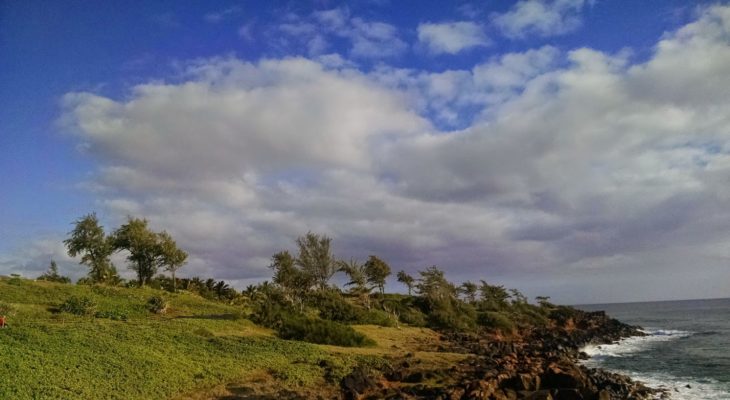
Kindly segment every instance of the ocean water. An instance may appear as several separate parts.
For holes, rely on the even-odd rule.
[[[627,375],[652,387],[668,389],[673,400],[692,399],[712,400],[719,399],[730,399],[730,299],[714,299],[637,303],[582,305],[576,307],[589,311],[604,310],[611,316],[629,324],[642,326],[650,336],[629,338],[615,344],[587,347],[583,350],[592,357],[583,364],[589,367],[599,367]]]

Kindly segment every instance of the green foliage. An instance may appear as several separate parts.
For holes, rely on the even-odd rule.
[[[64,302],[58,307],[59,311],[72,314],[81,316],[94,314],[97,306],[96,302],[89,297],[84,296],[80,297],[75,296],[71,296]]]
[[[404,271],[399,271],[397,274],[397,280],[407,286],[409,297],[412,293],[412,290],[414,286],[415,282],[415,279]]]
[[[17,312],[12,321],[12,329],[0,330],[0,399],[26,400],[37,399],[79,400],[83,399],[136,400],[178,398],[229,382],[245,379],[263,370],[284,379],[279,383],[283,388],[312,387],[322,382],[324,371],[321,365],[333,366],[328,376],[343,377],[357,364],[375,363],[376,357],[332,352],[312,344],[275,338],[246,320],[220,317],[239,314],[240,308],[185,293],[167,295],[177,318],[155,318],[144,307],[147,297],[162,294],[149,288],[128,289],[120,287],[67,285],[21,280],[18,285],[8,285],[8,278],[0,278],[0,303],[11,304]],[[128,322],[53,314],[47,305],[60,303],[71,296],[89,296],[97,302],[98,309],[127,314]]]
[[[367,282],[378,288],[381,294],[384,295],[384,288],[386,279],[391,273],[391,269],[389,265],[379,258],[371,254],[364,265],[364,273],[367,279]]]
[[[506,334],[512,333],[516,328],[515,324],[509,316],[500,312],[488,311],[478,313],[478,318],[477,320],[480,326],[493,330],[498,330]]]
[[[57,265],[55,261],[51,260],[49,270],[37,278],[37,280],[47,281],[52,282],[62,283],[66,284],[71,282],[70,278],[62,276],[58,273],[58,269]]]
[[[409,307],[405,309],[399,313],[399,320],[404,323],[412,326],[421,327],[425,327],[428,323],[426,315],[418,309]]]
[[[152,313],[159,314],[163,314],[167,311],[168,307],[168,303],[163,297],[159,296],[153,296],[148,299],[146,305],[148,310]]]
[[[419,272],[421,276],[416,286],[418,294],[427,302],[432,303],[446,303],[453,299],[456,299],[457,291],[454,285],[445,279],[444,272],[435,266],[431,266],[424,271]]]
[[[360,321],[363,313],[361,309],[344,299],[341,294],[333,290],[325,290],[315,292],[307,298],[307,305],[317,309],[321,318],[328,320],[346,323],[356,323]]]
[[[479,308],[483,310],[497,311],[506,309],[509,305],[507,301],[510,296],[504,286],[491,285],[482,280],[479,287],[480,297],[480,303]]]
[[[76,221],[74,229],[69,233],[70,237],[64,240],[69,256],[74,257],[81,255],[80,263],[89,267],[89,273],[88,278],[94,283],[114,283],[119,280],[117,272],[110,260],[110,258],[115,249],[111,238],[107,237],[102,226],[100,225],[95,213],[91,213],[83,217]]]
[[[395,326],[397,321],[388,313],[382,310],[375,309],[371,309],[360,313],[356,322],[357,324],[370,325],[376,325],[380,326],[389,327]]]
[[[97,311],[94,315],[95,318],[104,319],[108,319],[118,321],[127,321],[128,317],[126,313],[115,311]]]
[[[428,326],[438,329],[443,329],[457,331],[470,331],[475,329],[476,325],[476,311],[473,306],[454,299],[431,303],[431,308],[427,315]]]
[[[284,339],[297,340],[313,343],[334,345],[348,347],[354,347],[374,345],[374,342],[350,327],[336,322],[308,317],[299,315],[291,315],[287,318],[283,319],[281,325],[278,329],[279,336]]]
[[[178,248],[176,243],[166,231],[158,233],[158,248],[159,254],[157,263],[172,275],[172,291],[175,292],[177,288],[176,271],[180,269],[186,262],[188,255],[186,252]]]
[[[113,245],[115,249],[128,251],[127,260],[131,263],[130,268],[136,272],[139,286],[143,286],[151,280],[156,273],[160,264],[159,237],[148,228],[148,220],[129,217],[127,223],[119,227],[113,234]]]
[[[309,232],[304,236],[298,238],[296,241],[298,248],[298,255],[295,262],[307,276],[311,278],[314,284],[318,285],[320,289],[326,288],[328,281],[338,271],[338,262],[332,254],[330,248],[332,239],[324,235],[320,235]]]

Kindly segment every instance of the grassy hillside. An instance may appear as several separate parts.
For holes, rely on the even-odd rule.
[[[344,352],[332,346],[321,346],[275,338],[269,330],[254,325],[243,316],[241,307],[209,301],[190,294],[172,294],[151,289],[133,289],[38,282],[15,278],[0,278],[0,303],[10,304],[17,312],[8,320],[9,328],[0,330],[0,399],[89,399],[93,398],[126,399],[175,398],[233,381],[244,381],[249,377],[269,377],[278,381],[281,386],[299,388],[321,384],[326,377],[333,382],[345,374],[357,363],[378,363],[381,359],[376,348],[364,353]],[[97,303],[97,311],[125,314],[127,321],[121,321],[60,313],[55,309],[70,296],[87,296]],[[146,299],[156,295],[163,295],[170,303],[169,311],[164,315],[151,314],[145,307]]]

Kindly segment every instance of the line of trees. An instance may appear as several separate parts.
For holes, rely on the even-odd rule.
[[[70,257],[81,256],[80,264],[85,265],[90,269],[87,278],[90,283],[111,284],[118,284],[121,280],[116,268],[111,261],[111,257],[115,252],[126,251],[130,269],[134,270],[137,276],[137,283],[141,287],[149,283],[158,271],[162,269],[171,273],[174,292],[176,288],[177,280],[174,275],[187,262],[188,254],[180,248],[170,234],[165,231],[155,232],[150,229],[146,219],[128,217],[127,222],[107,236],[95,213],[91,213],[77,220],[73,229],[64,243]]]

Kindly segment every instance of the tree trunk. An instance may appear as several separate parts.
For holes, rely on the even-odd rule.
[[[172,272],[173,288],[173,293],[177,292],[176,291],[176,284],[175,271],[174,269],[170,272]]]

